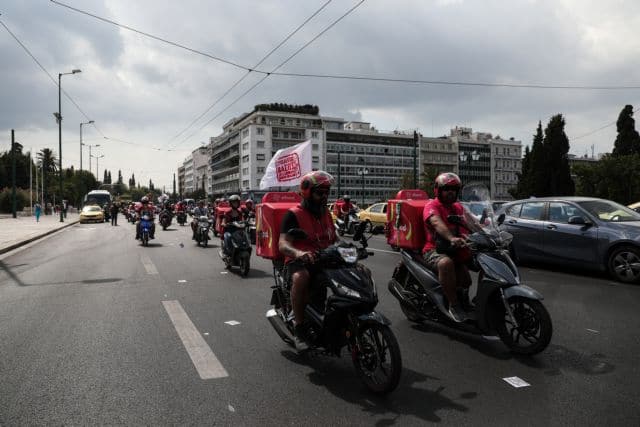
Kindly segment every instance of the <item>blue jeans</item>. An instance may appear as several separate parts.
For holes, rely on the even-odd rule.
[[[233,235],[229,232],[224,232],[223,238],[224,240],[224,245],[223,249],[226,254],[231,255],[232,241],[231,242],[232,236]]]

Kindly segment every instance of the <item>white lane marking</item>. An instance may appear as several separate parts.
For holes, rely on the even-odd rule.
[[[235,412],[235,408],[231,405],[228,405],[228,410],[231,412]]]
[[[228,271],[221,271],[220,274],[228,274]]]
[[[229,321],[224,322],[224,323],[229,325],[232,326],[238,325],[242,323],[241,322],[233,320]]]
[[[530,386],[530,384],[518,377],[513,376],[515,377],[510,377],[504,378],[502,379],[511,385],[516,388],[526,387]]]
[[[208,332],[204,332],[203,334],[204,336],[208,336],[210,334]]]
[[[586,330],[593,333],[599,333],[599,331],[592,329],[587,328]]]
[[[162,301],[164,307],[167,312],[201,379],[210,379],[227,377],[228,374],[188,316],[178,301]]]
[[[155,266],[149,258],[145,255],[141,255],[141,261],[143,264],[148,274],[152,275],[156,275],[159,274]]]
[[[381,252],[393,254],[399,254],[399,252],[386,250],[373,248],[369,247],[367,247],[367,250],[369,250]]]
[[[181,279],[177,281],[179,282],[177,283],[187,283],[187,280]]]

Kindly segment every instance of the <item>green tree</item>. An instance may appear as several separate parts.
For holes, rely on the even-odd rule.
[[[118,170],[118,177],[117,184],[123,184],[123,179],[122,175],[121,170]]]
[[[635,154],[640,154],[640,135],[635,128],[635,121],[633,118],[633,109],[632,105],[626,105],[620,113],[616,124],[618,134],[615,141],[612,156],[623,156]]]
[[[112,178],[111,173],[109,170],[107,177],[108,175],[108,182],[106,183],[111,184],[112,184]]]
[[[528,172],[529,182],[524,184],[528,186],[529,194],[524,194],[523,197],[536,196],[540,197],[546,195],[549,187],[548,162],[546,149],[540,120],[534,137],[531,152],[530,154],[531,158],[528,168]]]
[[[613,200],[624,205],[626,205],[640,200],[640,155],[634,154],[634,155],[620,156],[606,155],[598,162],[592,165],[582,165],[574,167],[574,172],[577,182],[577,195],[597,197]]]
[[[549,179],[549,185],[545,195],[554,196],[572,196],[575,192],[575,185],[571,177],[568,155],[570,145],[567,137],[564,131],[565,121],[561,114],[557,114],[551,118],[545,130],[545,136],[544,143],[546,158],[546,167],[543,169],[547,172]]]
[[[52,150],[48,148],[45,148],[36,154],[41,171],[43,175],[42,179],[44,192],[44,197],[45,201],[52,201],[50,194],[53,192],[51,187],[54,183],[54,179],[57,171],[56,157]]]
[[[129,186],[131,187],[135,187],[136,186],[135,175],[132,173]]]

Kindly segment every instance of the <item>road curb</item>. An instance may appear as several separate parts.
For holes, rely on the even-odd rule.
[[[27,239],[11,245],[4,248],[0,248],[0,254],[3,254],[7,252],[11,251],[27,244],[42,238],[54,233],[71,226],[79,222],[79,220],[75,220],[61,227],[57,228]]]

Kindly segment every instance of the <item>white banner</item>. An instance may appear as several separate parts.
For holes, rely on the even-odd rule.
[[[311,141],[309,140],[290,147],[278,150],[269,163],[265,173],[260,182],[260,189],[267,189],[271,187],[285,187],[297,185],[299,184],[301,177],[312,170],[312,152]]]

